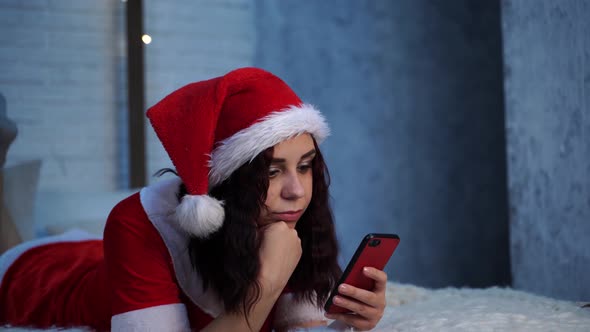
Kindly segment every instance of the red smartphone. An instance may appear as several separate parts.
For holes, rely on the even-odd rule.
[[[349,310],[338,306],[332,303],[333,297],[338,295],[338,286],[343,283],[359,288],[370,290],[374,289],[374,280],[365,276],[362,271],[364,267],[374,267],[382,271],[398,245],[400,240],[398,236],[394,234],[379,234],[371,233],[364,237],[343,273],[340,279],[336,284],[329,297],[323,309],[328,313],[345,313],[350,312]]]

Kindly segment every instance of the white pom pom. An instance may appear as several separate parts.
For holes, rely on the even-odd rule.
[[[216,231],[223,225],[224,215],[223,202],[207,195],[185,195],[182,199],[181,203],[176,207],[176,218],[182,228],[189,233],[200,238],[204,238]]]

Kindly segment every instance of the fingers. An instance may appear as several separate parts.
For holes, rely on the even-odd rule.
[[[359,288],[354,287],[346,284],[341,284],[338,289],[338,293],[340,294],[356,300],[359,302],[364,303],[372,307],[376,308],[380,308],[385,307],[384,296],[380,296],[380,293],[377,293]],[[334,297],[337,298],[338,296]]]
[[[378,317],[380,317],[380,313],[384,310],[384,305],[382,306],[375,307],[369,304],[350,298],[343,296],[338,295],[333,298],[333,304],[346,309],[347,309],[356,314],[364,317],[372,319]]]
[[[385,294],[387,279],[387,274],[384,272],[374,268],[365,267],[362,272],[368,277],[375,280],[375,285],[373,290],[367,290],[359,288],[346,284],[339,285],[338,293],[346,296],[376,308],[385,308]]]
[[[276,222],[272,222],[258,226],[258,230],[263,234],[265,234],[274,231],[291,231],[298,235],[298,231],[294,228],[290,228],[285,221],[276,221]]]
[[[364,268],[363,269],[363,274],[368,277],[374,280],[375,280],[375,285],[373,291],[377,293],[381,292],[385,292],[386,288],[387,280],[387,275],[385,272],[375,268],[371,267],[366,267]]]
[[[333,304],[349,310],[353,313],[330,314],[326,313],[325,316],[330,319],[341,321],[359,330],[369,330],[374,328],[383,316],[384,311],[384,307],[374,307],[367,304],[359,302],[355,300],[341,296],[335,296],[333,299]]]
[[[351,314],[327,314],[326,317],[332,319],[345,323],[347,326],[356,328],[354,330],[364,331],[373,329],[376,325],[376,323],[368,320],[360,316]]]
[[[363,268],[363,274],[376,282],[373,290],[367,290],[359,288],[346,284],[340,285],[338,289],[339,294],[333,298],[333,304],[349,310],[354,314],[327,314],[326,317],[338,320],[343,322],[358,329],[367,330],[374,328],[382,317],[386,306],[385,294],[387,283],[387,274],[380,270],[370,267]]]

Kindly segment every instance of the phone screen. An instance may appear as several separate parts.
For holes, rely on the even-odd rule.
[[[332,304],[333,297],[338,294],[338,286],[343,283],[359,288],[370,290],[374,289],[374,280],[365,276],[362,271],[364,267],[372,267],[383,270],[399,243],[400,239],[396,234],[378,234],[372,233],[366,235],[361,242],[352,258],[349,262],[340,279],[336,284],[329,297],[324,308],[327,313],[344,313],[349,311],[346,309]]]

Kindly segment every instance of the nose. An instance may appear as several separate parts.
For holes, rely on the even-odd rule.
[[[296,174],[292,174],[285,178],[285,182],[283,183],[283,187],[281,192],[281,196],[285,199],[290,200],[295,200],[304,197],[305,191],[301,180]]]

